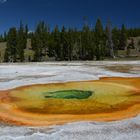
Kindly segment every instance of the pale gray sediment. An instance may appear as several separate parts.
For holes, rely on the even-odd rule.
[[[70,63],[66,62],[38,63],[34,63],[14,64],[1,64],[0,67],[0,90],[5,90],[13,88],[20,86],[33,84],[54,83],[60,82],[75,81],[79,81],[96,80],[100,78],[101,77],[140,77],[140,61],[132,61],[126,62],[128,61],[117,61],[119,62],[113,61],[90,62],[86,61],[87,62],[72,62]],[[120,65],[126,67],[131,64],[131,68],[128,72],[123,73],[119,71],[112,71],[106,68],[107,65],[109,67],[114,66],[119,67]]]
[[[35,127],[37,128],[29,127],[11,127],[7,126],[3,127],[0,127],[0,140],[86,140],[133,140],[139,140],[140,138],[140,116],[134,118],[120,121],[103,123],[95,122],[81,122],[71,123],[59,126],[45,127]]]

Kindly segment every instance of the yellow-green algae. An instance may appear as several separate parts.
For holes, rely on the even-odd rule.
[[[19,101],[14,102],[14,105],[20,110],[34,113],[53,114],[89,114],[105,112],[110,112],[119,110],[121,108],[125,108],[129,106],[130,102],[133,98],[133,96],[128,96],[132,93],[129,91],[133,89],[133,87],[127,86],[121,84],[100,82],[91,81],[89,82],[76,82],[55,84],[51,84],[41,85],[31,86],[21,89],[16,89],[10,92],[13,97],[18,97]],[[73,89],[81,91],[94,91],[94,95],[93,93],[89,98],[81,100],[76,100],[72,98],[68,100],[65,98],[44,98],[44,93],[53,93],[57,91],[68,91],[73,90]],[[138,96],[138,97],[140,100],[140,96]]]

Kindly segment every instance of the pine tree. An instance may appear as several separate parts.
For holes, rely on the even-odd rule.
[[[8,41],[7,40],[7,34],[8,33],[4,32],[4,42]]]
[[[119,46],[120,42],[120,30],[115,27],[114,29],[113,27],[112,34],[112,38],[114,46],[114,51],[115,55],[118,55]]]
[[[0,35],[0,42],[3,42],[3,37],[4,36]]]
[[[61,51],[60,40],[60,32],[58,26],[55,26],[54,31],[52,33],[53,40],[54,50],[54,55],[56,58],[56,60],[60,60],[61,55]]]
[[[89,26],[85,24],[83,27],[81,35],[82,35],[81,38],[82,36],[81,41],[81,56],[80,54],[81,57],[80,58],[84,60],[93,60],[94,56],[95,47],[94,38],[94,31],[90,29],[90,27]]]
[[[111,26],[110,21],[107,25],[106,30],[104,30],[103,26],[100,19],[98,19],[94,28],[93,30],[88,24],[88,22],[87,17],[84,17],[84,25],[81,31],[74,28],[65,28],[64,25],[60,31],[58,26],[56,26],[51,32],[49,26],[44,22],[39,22],[35,30],[35,31],[29,33],[28,25],[24,26],[21,22],[20,27],[18,30],[14,27],[15,28],[10,28],[8,33],[5,32],[3,35],[0,35],[0,42],[7,42],[7,47],[5,53],[5,62],[16,62],[18,61],[23,62],[24,60],[24,49],[26,48],[27,38],[30,38],[32,43],[32,48],[35,53],[34,57],[34,61],[45,61],[47,57],[53,57],[57,60],[93,60],[96,56],[96,60],[100,60],[105,58],[106,57],[113,56],[111,57],[117,56],[119,48],[120,49],[122,50],[127,49],[127,54],[129,57],[130,49],[135,47],[134,44],[134,40],[131,40],[131,44],[127,45],[127,41],[128,37],[130,38],[140,36],[140,28],[133,28],[127,29],[123,24],[120,30],[116,28],[111,29]]]
[[[63,26],[61,31],[60,42],[61,48],[60,46],[61,52],[61,58],[59,59],[64,60],[68,60],[68,38],[66,30],[67,29]]]
[[[5,62],[16,62],[17,50],[16,48],[17,44],[17,31],[15,27],[11,28],[10,27],[7,37],[7,47],[5,53]]]
[[[29,31],[27,23],[25,26],[25,30],[24,28],[25,32],[26,38],[28,38],[28,33]]]
[[[127,33],[125,25],[123,23],[120,34],[120,38],[119,42],[120,40],[119,48],[120,50],[124,50],[126,46],[127,40]]]
[[[96,47],[95,50],[96,60],[101,60],[104,55],[104,48],[105,50],[104,46],[105,48],[104,43],[104,32],[102,24],[100,19],[98,19],[95,26],[95,43]]]
[[[35,52],[35,56],[34,60],[37,61],[42,61],[44,55],[45,57],[46,53],[46,52],[48,48],[48,36],[49,32],[48,29],[49,29],[45,23],[46,22],[41,21],[43,22],[40,22],[37,26],[36,30],[33,36],[32,37],[32,43],[33,49]]]
[[[17,50],[17,57],[21,63],[22,62],[24,61],[24,49],[26,48],[27,40],[27,36],[22,23],[21,21],[20,26],[20,27],[17,34],[17,48],[16,46]]]

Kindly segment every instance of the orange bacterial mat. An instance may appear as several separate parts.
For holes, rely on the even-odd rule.
[[[140,78],[121,78],[101,78],[100,80],[92,81],[73,82],[50,84],[46,84],[32,85],[20,87],[13,89],[5,91],[0,91],[0,120],[3,122],[16,125],[37,126],[44,126],[60,124],[77,121],[88,121],[92,120],[97,121],[112,121],[119,120],[136,116],[140,113]]]

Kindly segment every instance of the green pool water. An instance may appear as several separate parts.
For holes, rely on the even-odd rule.
[[[92,97],[93,92],[91,91],[75,90],[59,90],[61,91],[49,92],[45,92],[43,93],[44,97],[48,99],[49,98],[64,99],[86,99],[90,97],[91,95]]]

